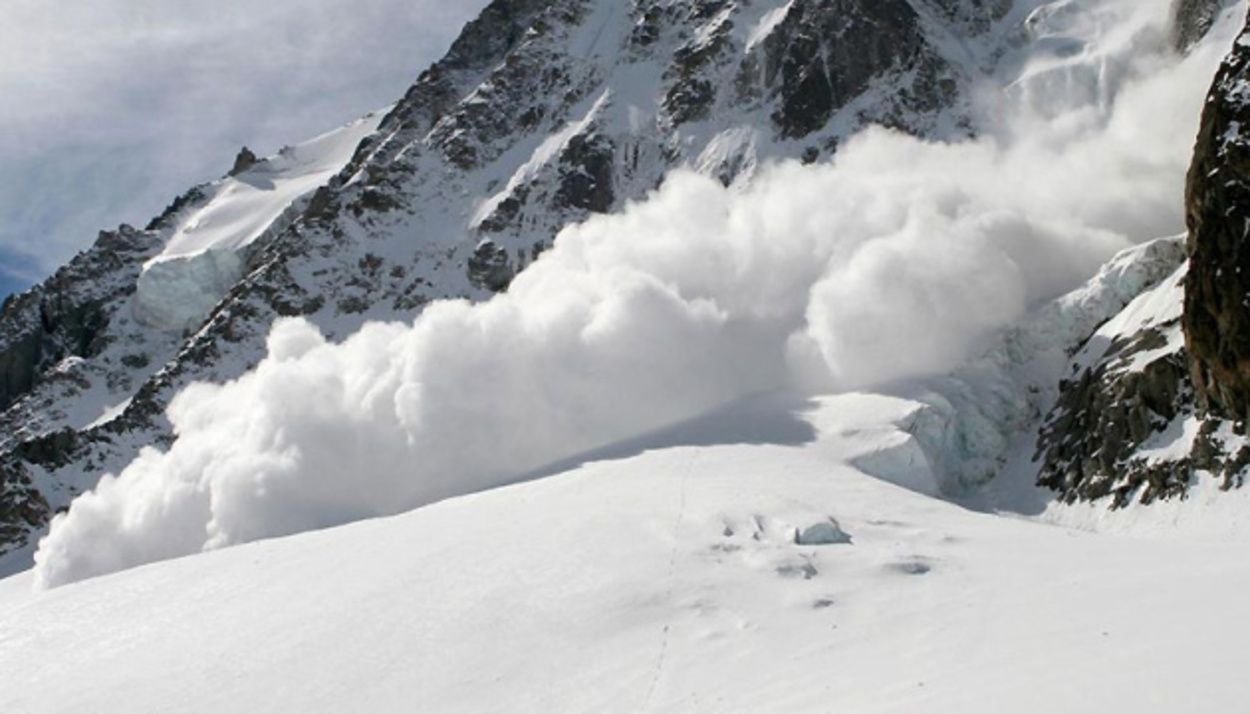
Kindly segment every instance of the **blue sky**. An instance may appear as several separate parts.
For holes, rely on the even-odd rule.
[[[25,289],[41,272],[41,267],[32,264],[28,258],[0,248],[0,300],[12,293]]]
[[[266,0],[216,0],[212,3],[182,0],[10,0],[0,7],[0,187],[0,295],[36,282],[96,238],[98,231],[125,222],[141,226],[187,187],[223,175],[244,143],[263,154],[316,135],[396,100],[423,68],[440,56],[462,26],[487,0]]]

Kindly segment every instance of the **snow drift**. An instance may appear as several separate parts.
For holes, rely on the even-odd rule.
[[[990,109],[1011,119],[976,142],[937,145],[876,128],[847,143],[829,166],[772,166],[746,187],[728,188],[695,173],[676,173],[646,202],[565,230],[549,252],[516,279],[509,292],[481,305],[450,301],[431,305],[412,325],[374,324],[340,344],[330,344],[307,322],[286,319],[273,327],[268,358],[253,372],[227,385],[193,385],[168,410],[179,438],[168,451],[147,450],[119,475],[109,475],[55,520],[36,557],[38,584],[53,586],[138,564],[399,511],[508,482],[546,464],[701,413],[745,395],[769,389],[844,390],[943,372],[957,365],[1032,305],[1073,288],[1124,246],[1180,230],[1182,183],[1205,89],[1230,35],[1223,31],[1184,61],[1166,49],[1167,1],[1095,3],[1100,12],[1035,15],[1033,57]]]

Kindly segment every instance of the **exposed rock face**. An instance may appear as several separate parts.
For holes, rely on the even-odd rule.
[[[1173,46],[1180,52],[1186,52],[1199,42],[1212,28],[1220,12],[1232,3],[1232,0],[1174,0]]]
[[[229,173],[230,176],[236,176],[247,171],[255,166],[258,162],[258,158],[248,147],[244,146],[240,151],[236,158],[233,166]]]
[[[114,232],[101,233],[94,247],[80,254],[40,287],[6,299],[0,311],[0,407],[8,407],[20,396],[29,392],[36,382],[51,366],[71,357],[89,358],[103,350],[109,318],[109,304],[131,293],[141,265],[160,245],[155,235],[124,226]]]
[[[308,199],[302,212],[248,247],[242,278],[212,310],[183,334],[159,333],[134,318],[131,294],[143,264],[180,223],[213,199],[193,188],[143,231],[123,232],[119,248],[102,242],[75,261],[90,268],[52,281],[13,301],[0,323],[0,473],[6,489],[0,500],[0,555],[37,532],[49,515],[99,478],[126,465],[142,446],[167,444],[173,438],[162,414],[171,397],[190,382],[234,379],[263,357],[268,329],[277,316],[302,315],[339,338],[369,320],[411,319],[432,299],[484,299],[507,286],[568,224],[645,196],[675,167],[688,167],[732,184],[770,159],[829,157],[840,141],[869,122],[941,139],[972,132],[969,95],[989,62],[948,41],[997,30],[1008,0],[520,0],[494,0],[462,33],[443,59],[424,72],[337,176]],[[238,170],[255,159],[241,154]]]
[[[595,213],[606,213],[615,205],[616,197],[613,189],[614,177],[615,147],[612,139],[599,135],[578,135],[571,139],[560,157],[561,177],[556,199],[559,203],[574,209]]]
[[[90,387],[89,373],[107,371],[107,367],[90,365],[93,360],[108,362],[107,353],[127,350],[118,340],[127,331],[117,323],[125,321],[124,307],[144,261],[160,248],[159,234],[123,226],[116,231],[101,233],[93,247],[77,256],[40,287],[6,299],[0,312],[0,419],[0,553],[10,544],[21,544],[32,529],[41,528],[54,511],[48,500],[47,485],[37,479],[36,471],[67,466],[78,444],[75,430],[64,428],[64,415],[77,394]],[[140,358],[138,351],[126,354],[132,361]],[[158,351],[164,346],[154,342],[149,347]]]
[[[1243,35],[1219,72],[1205,108],[1194,161],[1188,178],[1187,213],[1191,267],[1186,284],[1185,335],[1192,363],[1192,374],[1200,406],[1212,415],[1243,422],[1250,414],[1250,133],[1250,34]]]
[[[1065,501],[1111,499],[1113,507],[1123,507],[1136,498],[1146,505],[1158,499],[1183,495],[1190,481],[1193,463],[1186,455],[1173,460],[1150,461],[1140,455],[1143,446],[1186,414],[1193,401],[1186,378],[1185,351],[1167,349],[1180,325],[1173,321],[1159,325],[1152,325],[1114,340],[1095,364],[1060,386],[1060,399],[1042,431],[1041,444],[1045,461],[1039,483],[1062,494]],[[1158,357],[1137,365],[1138,359],[1163,349]]]
[[[1246,430],[1250,404],[1250,160],[1250,34],[1243,34],[1222,66],[1207,101],[1187,186],[1188,266],[1102,330],[1073,360],[1073,379],[1067,380],[1039,438],[1040,483],[1058,492],[1063,501],[1110,499],[1115,507],[1183,496],[1201,479],[1212,478],[1224,489],[1241,487],[1250,458],[1250,443]],[[1224,3],[1183,0],[1177,5],[1179,30],[1190,45],[1207,32]]]
[[[495,292],[504,291],[515,275],[515,271],[510,261],[508,254],[493,241],[486,239],[479,244],[468,262],[469,279],[475,286]]]
[[[884,69],[893,69],[901,74],[912,73],[920,80],[900,90],[898,119],[908,112],[923,113],[951,104],[959,87],[956,79],[928,41],[914,5],[906,0],[881,0],[871,3],[843,0],[823,2],[797,0],[775,30],[763,41],[760,53],[743,62],[741,86],[756,86],[780,99],[773,118],[784,137],[801,138],[823,127],[836,111],[867,90]],[[939,5],[948,18],[983,26],[1005,14],[1008,2],[983,2],[965,3],[948,1]]]
[[[1002,19],[1013,8],[1014,0],[937,0],[934,4],[936,11],[949,20],[965,23],[976,31],[982,31],[990,28],[996,22]]]

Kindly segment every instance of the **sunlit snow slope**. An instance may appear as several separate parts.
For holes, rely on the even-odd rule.
[[[181,330],[208,313],[242,276],[246,258],[244,251],[261,236],[283,230],[305,209],[301,200],[328,182],[349,161],[360,142],[376,130],[386,111],[380,111],[299,145],[284,148],[278,155],[261,160],[244,170],[207,186],[204,204],[179,221],[160,253],[145,263],[136,285],[135,311],[140,320],[152,327]]]
[[[1185,250],[1173,219],[1200,93],[1231,36],[1232,15],[1184,60],[1168,42],[1170,0],[1035,1],[1020,29],[1044,50],[1005,91],[1025,114],[999,136],[941,145],[875,129],[842,143],[832,164],[771,166],[737,187],[680,171],[647,201],[573,227],[489,302],[435,302],[409,324],[369,325],[350,338],[311,319],[278,322],[258,369],[226,385],[194,385],[169,410],[179,440],[139,459],[77,500],[41,543],[36,570],[0,582],[0,712],[794,712],[1237,712],[1245,708],[1243,645],[1250,633],[1247,492],[1197,484],[1188,502],[1115,511],[1060,505],[1036,483],[1038,433],[1066,378],[1127,330],[1174,315]],[[599,27],[632,28],[608,0],[596,0],[567,39],[574,55],[605,46]],[[805,3],[773,4],[737,30],[753,45]],[[404,214],[377,231],[416,226],[424,217]],[[234,250],[234,240],[190,241],[192,257],[211,244]],[[384,274],[377,259],[355,266]]]
[[[854,394],[808,402],[758,401],[599,455],[609,458],[545,479],[437,504],[409,514],[157,564],[36,594],[25,576],[0,583],[0,711],[18,714],[53,712],[640,712],[1235,712],[1244,705],[1244,665],[1237,644],[1250,638],[1250,615],[1241,600],[1250,582],[1244,542],[1156,541],[1083,533],[963,509],[870,479],[846,463],[899,442],[893,422],[906,421],[914,405],[881,397]]]

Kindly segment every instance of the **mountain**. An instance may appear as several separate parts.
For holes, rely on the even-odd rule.
[[[778,403],[741,406],[645,440],[611,458],[546,478],[436,504],[406,514],[168,561],[35,594],[26,573],[0,582],[0,663],[8,678],[0,691],[0,708],[12,713],[175,711],[563,712],[930,711],[1049,713],[1237,711],[1244,699],[1239,649],[1250,630],[1239,595],[1250,585],[1244,542],[1167,525],[1150,538],[1084,532],[975,512],[867,477],[852,464],[897,441],[890,420],[908,421],[909,406],[895,399],[845,394],[800,405]],[[779,418],[789,426],[759,445],[736,441]],[[1244,514],[1241,493],[1229,495]]]
[[[675,166],[691,167],[728,183],[748,178],[763,162],[787,157],[816,162],[861,126],[875,122],[939,139],[970,133],[970,89],[989,69],[1010,28],[1007,2],[655,2],[498,0],[490,5],[390,111],[253,167],[185,194],[142,231],[126,227],[107,233],[48,282],[8,301],[0,318],[0,405],[4,406],[0,464],[0,551],[21,547],[102,472],[120,470],[145,445],[170,443],[164,408],[181,387],[195,381],[224,381],[238,376],[262,357],[269,326],[277,316],[305,315],[333,337],[347,335],[369,320],[410,318],[431,301],[448,297],[487,298],[539,254],[565,224],[645,196]]]
[[[1242,34],[1219,71],[1206,103],[1187,186],[1187,260],[1164,282],[1140,297],[1127,311],[1100,329],[1078,354],[1038,444],[1044,457],[1041,481],[1067,501],[1110,497],[1116,507],[1186,496],[1212,480],[1223,491],[1242,487],[1250,453],[1245,426],[1250,407],[1245,366],[1250,325],[1245,318],[1245,225],[1246,82],[1250,74],[1249,35]],[[1193,22],[1208,22],[1209,13],[1199,13]]]
[[[168,438],[161,424],[161,386],[170,384],[180,359],[191,359],[196,328],[243,275],[247,254],[297,221],[310,193],[334,176],[348,160],[359,141],[375,130],[381,115],[374,115],[250,166],[239,161],[229,177],[191,189],[141,231],[129,226],[102,233],[96,242],[40,286],[5,300],[2,317],[0,402],[7,406],[0,418],[0,445],[5,454],[0,472],[4,487],[0,499],[0,538],[8,547],[25,542],[30,528],[38,528],[74,494],[93,485],[103,466],[133,456],[135,448]]]
[[[23,567],[49,519],[107,472],[118,473],[147,446],[167,447],[176,440],[165,412],[172,398],[190,383],[232,381],[265,357],[271,324],[279,317],[302,316],[335,342],[373,321],[410,320],[441,298],[489,299],[546,250],[562,227],[594,215],[616,212],[653,191],[675,167],[693,170],[731,186],[746,186],[773,160],[821,164],[866,125],[877,124],[927,139],[956,140],[981,135],[986,87],[1023,94],[1087,80],[1083,56],[1067,50],[1083,20],[1075,4],[980,0],[615,2],[611,0],[497,0],[466,27],[445,58],[426,71],[394,107],[264,160],[241,151],[230,176],[188,191],[142,231],[125,226],[107,234],[43,285],[6,301],[0,320],[0,449],[0,543],[10,570]],[[1069,501],[1115,496],[1115,505],[1180,493],[1157,469],[1123,470],[1135,457],[1114,458],[1120,431],[1129,430],[1132,454],[1161,428],[1162,407],[1119,414],[1121,392],[1160,389],[1152,376],[1137,386],[1105,385],[1114,355],[1095,353],[1094,330],[1180,263],[1175,245],[1164,242],[1111,263],[1107,288],[1079,296],[1007,334],[1005,347],[953,374],[930,395],[911,394],[929,406],[914,435],[939,474],[921,479],[929,490],[966,490],[1009,466],[1012,442],[1055,406],[1039,439],[1041,482]],[[1177,2],[1169,23],[1176,52],[1197,47],[1228,5],[1217,0]],[[1069,350],[1079,379],[1060,383],[1055,351]],[[1185,376],[1168,375],[1154,401],[1177,401]],[[1019,77],[1025,58],[1040,53],[1050,69]],[[1138,350],[1153,349],[1160,336],[1143,336]]]
[[[1219,0],[758,0],[496,0],[394,107],[265,159],[243,149],[227,177],[191,190],[144,230],[110,231],[42,286],[7,301],[0,324],[5,459],[0,604],[0,709],[28,714],[68,711],[604,711],[1108,712],[1235,711],[1242,707],[1248,526],[1245,262],[1250,32],[1245,3]]]

